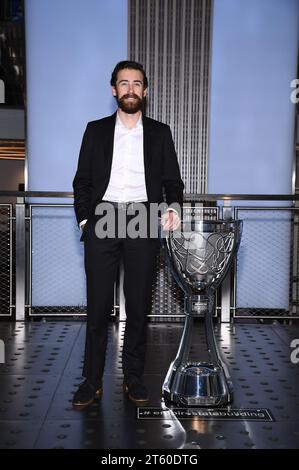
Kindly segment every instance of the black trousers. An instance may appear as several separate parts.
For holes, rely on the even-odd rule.
[[[85,352],[83,372],[83,376],[97,387],[101,384],[105,361],[107,342],[108,323],[113,303],[114,285],[121,259],[123,260],[124,272],[124,288],[126,315],[127,314],[122,359],[122,367],[125,378],[132,375],[139,377],[143,374],[146,350],[146,332],[147,314],[151,304],[152,282],[156,264],[156,257],[159,245],[158,240],[153,238],[110,238],[98,239],[95,233],[95,221],[89,221],[84,231],[85,265],[87,288],[87,322]]]

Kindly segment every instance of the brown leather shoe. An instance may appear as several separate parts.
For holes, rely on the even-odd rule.
[[[123,389],[124,393],[128,395],[128,398],[136,404],[138,405],[142,405],[146,404],[149,400],[148,391],[139,378],[134,376],[134,377],[125,378],[123,385]]]
[[[91,384],[86,380],[80,384],[78,389],[75,393],[73,398],[72,405],[73,409],[78,410],[82,410],[86,408],[93,403],[95,399],[100,399],[102,395],[103,391],[102,387],[97,389]]]

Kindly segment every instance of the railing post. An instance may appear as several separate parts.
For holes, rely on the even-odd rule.
[[[231,310],[231,270],[230,268],[222,282],[221,287],[221,323],[229,323],[231,319],[231,314],[230,316]],[[227,205],[231,203],[228,201],[224,201],[223,210],[223,219],[228,220],[233,219],[233,211],[231,206]]]
[[[231,269],[230,269],[224,279],[221,286],[221,323],[226,323],[230,322],[231,298]]]
[[[17,201],[15,206],[16,226],[16,236],[15,259],[15,268],[16,290],[16,321],[24,321],[25,319],[25,251],[26,246],[25,243],[25,207],[24,198],[18,196]]]

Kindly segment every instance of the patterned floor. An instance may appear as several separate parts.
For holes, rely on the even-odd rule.
[[[234,384],[234,401],[230,408],[266,409],[273,415],[274,421],[255,421],[247,418],[222,421],[219,417],[178,416],[174,413],[154,419],[138,418],[136,406],[123,396],[122,385],[121,354],[124,328],[124,324],[111,323],[104,379],[103,399],[82,412],[77,412],[71,409],[72,396],[81,380],[81,372],[85,330],[85,323],[76,321],[50,321],[23,323],[0,322],[0,338],[5,343],[5,363],[0,365],[0,448],[5,449],[218,449],[270,449],[299,448],[299,364],[292,364],[290,357],[292,350],[290,346],[291,340],[299,337],[299,325],[284,326],[279,324],[266,325],[254,324],[215,325],[216,335],[226,359]],[[150,408],[161,408],[161,387],[168,368],[176,353],[182,331],[183,324],[148,324],[148,353],[144,380],[150,391]],[[195,351],[200,350],[201,330],[194,334],[193,345]]]

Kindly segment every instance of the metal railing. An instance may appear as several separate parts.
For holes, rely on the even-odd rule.
[[[0,284],[0,318],[10,317],[20,321],[32,316],[79,316],[85,314],[84,295],[72,306],[72,297],[78,297],[79,285],[84,286],[83,270],[78,279],[69,275],[77,272],[77,260],[82,264],[82,256],[75,247],[79,237],[76,226],[72,203],[33,202],[36,198],[45,200],[69,199],[73,198],[73,193],[67,192],[31,191],[27,192],[0,191],[0,234],[1,271]],[[264,195],[190,194],[185,196],[185,204],[189,206],[202,205],[206,215],[210,217],[243,219],[243,237],[234,268],[227,276],[217,296],[216,313],[223,322],[239,318],[275,318],[292,319],[299,318],[299,252],[298,247],[299,195]],[[158,261],[157,274],[154,287],[151,318],[159,321],[180,319],[183,315],[183,305],[180,292],[171,277],[161,252]],[[121,288],[118,282],[115,288],[115,298],[113,314],[121,319],[124,317],[124,301],[121,294]],[[67,216],[49,215],[53,209],[60,211],[68,210]],[[51,292],[62,301],[52,305]],[[52,256],[52,267],[50,270],[47,261],[48,255]],[[7,204],[6,200],[16,197],[18,202]],[[269,263],[275,260],[274,266],[269,271]],[[49,290],[48,299],[45,293]],[[45,225],[42,219],[47,219]],[[57,273],[53,272],[57,266]]]

